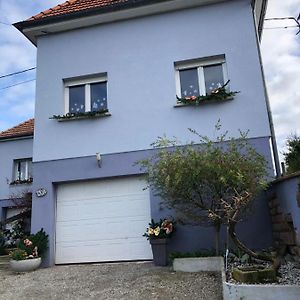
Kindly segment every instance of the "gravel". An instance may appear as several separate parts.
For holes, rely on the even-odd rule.
[[[217,273],[188,273],[174,272],[168,267],[157,267],[150,263],[132,263],[94,264],[59,266],[44,269],[40,269],[30,273],[17,274],[7,269],[0,269],[0,299],[93,299],[131,299],[129,300],[141,299],[145,300],[149,299],[190,299],[203,299],[207,300],[222,299],[222,287],[221,274]]]
[[[300,285],[300,264],[296,262],[287,262],[286,264],[282,265],[281,266],[279,270],[280,277],[278,277],[278,284],[291,285]]]

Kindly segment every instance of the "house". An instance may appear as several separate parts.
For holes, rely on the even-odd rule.
[[[0,164],[1,168],[0,175],[0,220],[2,227],[10,230],[12,226],[11,223],[20,217],[24,218],[30,223],[30,211],[24,210],[21,206],[26,203],[23,201],[27,194],[31,193],[31,189],[33,177],[32,166],[33,144],[34,119],[30,119],[10,129],[0,132]]]
[[[49,235],[50,242],[46,265],[87,262],[151,259],[152,255],[149,244],[142,236],[151,217],[157,220],[168,213],[160,208],[160,201],[151,191],[142,189],[146,186],[140,168],[133,164],[138,160],[153,154],[150,144],[160,135],[175,136],[183,142],[192,138],[187,128],[194,129],[213,138],[213,128],[220,117],[223,126],[233,136],[238,136],[238,129],[249,131],[248,139],[267,160],[271,170],[274,162],[278,165],[271,118],[265,88],[260,56],[259,43],[267,1],[236,0],[71,0],[14,25],[37,47],[37,77],[33,155],[34,172],[32,212],[32,232],[38,231],[42,226]],[[272,242],[270,219],[265,201],[260,201],[255,216],[244,225],[244,239],[250,247],[268,247]],[[180,227],[171,249],[187,251],[213,247],[212,229],[208,228],[194,228]],[[240,91],[233,100],[204,103],[198,106],[178,105],[176,97],[193,99],[199,96],[209,95],[212,91],[226,83],[228,91]]]

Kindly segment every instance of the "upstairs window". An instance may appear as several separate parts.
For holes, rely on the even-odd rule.
[[[22,159],[14,160],[14,170],[13,181],[17,182],[24,181],[31,181],[32,179],[32,159],[30,158],[26,159]]]
[[[102,111],[108,109],[107,102],[107,75],[102,75],[104,76],[90,77],[81,79],[69,80],[65,80],[65,109],[66,113],[76,114],[81,113]]]
[[[217,57],[191,60],[180,62],[175,63],[176,75],[176,83],[177,95],[181,98],[185,98],[203,96],[209,95],[215,90],[223,86],[227,81],[227,73],[225,61],[225,56],[219,56]]]

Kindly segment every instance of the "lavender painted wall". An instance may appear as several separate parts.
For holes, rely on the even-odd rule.
[[[33,146],[33,138],[21,138],[23,139],[8,140],[4,140],[0,141],[0,214],[1,220],[4,216],[3,208],[10,206],[13,206],[13,202],[8,200],[12,195],[18,195],[23,192],[27,191],[31,189],[31,184],[26,184],[10,185],[9,183],[13,181],[14,159],[32,158]]]
[[[259,137],[270,136],[269,126],[255,29],[250,0],[226,2],[162,14],[127,20],[39,37],[37,45],[37,80],[35,122],[34,162],[93,155],[97,152],[107,154],[148,149],[150,143],[160,135],[177,136],[183,143],[191,137],[185,129],[189,127],[213,138],[215,122],[220,118],[224,127],[234,135],[238,135],[237,129],[250,130],[249,137]],[[233,101],[196,107],[174,108],[176,97],[174,62],[189,59],[204,57],[225,54],[231,90],[241,91]],[[67,122],[58,122],[48,118],[55,114],[64,114],[64,94],[63,79],[107,71],[108,83],[108,106],[112,116],[108,118]]]
[[[142,174],[138,166],[134,165],[136,161],[147,157],[153,153],[153,150],[102,155],[102,164],[101,168],[98,167],[95,154],[94,156],[34,163],[35,177],[33,185],[34,191],[44,187],[48,192],[46,196],[38,198],[34,193],[33,198],[32,225],[32,232],[37,232],[42,226],[49,235],[50,242],[49,251],[47,258],[44,262],[45,266],[54,264],[55,250],[56,185],[60,183],[124,176],[138,175]],[[251,217],[249,222],[243,225],[243,239],[247,241],[250,247],[266,247],[272,245],[271,225],[267,205],[262,199],[257,202],[257,209],[256,214]],[[199,228],[179,227],[178,231],[170,246],[172,250],[183,251],[194,251],[203,248],[213,248],[213,232],[211,228]],[[265,156],[271,168],[271,154],[268,147],[269,143],[269,138],[257,138],[250,140],[251,144],[262,154]],[[150,199],[151,203],[151,214],[153,218],[158,219],[165,216],[169,212],[160,208],[160,200],[152,194]]]

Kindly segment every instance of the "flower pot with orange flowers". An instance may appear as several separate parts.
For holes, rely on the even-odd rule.
[[[156,222],[152,219],[146,232],[144,235],[150,242],[152,250],[153,256],[153,261],[155,265],[160,266],[168,266],[168,242],[173,233],[175,228],[174,225],[174,220],[165,218],[167,219],[162,219],[158,222]]]

